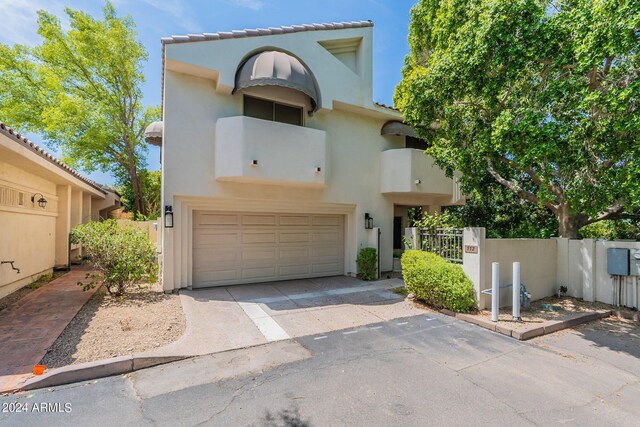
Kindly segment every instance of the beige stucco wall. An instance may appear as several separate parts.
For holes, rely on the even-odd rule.
[[[485,260],[486,264],[484,270],[485,282],[490,288],[492,281],[491,277],[492,271],[491,266],[493,262],[500,262],[500,286],[512,283],[512,262],[521,262],[521,280],[525,285],[533,301],[556,294],[557,290],[556,278],[557,274],[557,242],[553,239],[485,239]],[[500,303],[502,307],[511,305],[512,289],[501,289]]]
[[[0,266],[0,298],[17,289],[35,280],[40,275],[49,272],[54,265],[55,249],[55,228],[57,213],[57,204],[56,185],[46,180],[0,160],[0,199],[0,261],[15,261],[15,267],[20,269],[19,275],[6,264]],[[45,210],[33,204],[30,199],[34,193],[42,193],[48,202]],[[12,197],[15,193],[22,193],[23,205],[16,204]]]

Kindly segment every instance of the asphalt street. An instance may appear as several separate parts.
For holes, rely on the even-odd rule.
[[[190,359],[121,376],[7,396],[0,397],[0,426],[87,426],[136,425],[187,426],[202,425],[309,426],[342,425],[353,426],[470,425],[513,426],[527,425],[636,426],[640,417],[640,349],[636,336],[633,341],[594,327],[560,333],[531,342],[523,343],[445,316],[426,314],[357,328]]]

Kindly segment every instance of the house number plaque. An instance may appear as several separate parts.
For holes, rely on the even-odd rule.
[[[465,253],[473,254],[477,254],[478,252],[478,246],[474,245],[465,245],[464,248]]]

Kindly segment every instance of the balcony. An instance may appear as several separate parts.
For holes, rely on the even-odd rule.
[[[215,141],[215,180],[224,181],[292,186],[325,187],[326,133],[323,131],[242,116],[219,119],[216,124]]]
[[[450,205],[457,204],[463,201],[463,197],[460,192],[458,180],[446,177],[443,171],[435,165],[432,158],[425,155],[423,151],[415,149],[393,149],[381,153],[381,193],[389,196],[397,203],[421,205],[437,204],[442,205]]]

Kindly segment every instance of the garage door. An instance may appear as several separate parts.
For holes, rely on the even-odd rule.
[[[193,247],[193,286],[198,287],[227,285],[337,275],[344,275],[344,217],[340,215],[290,214],[262,213],[230,213],[203,211],[194,211]]]

